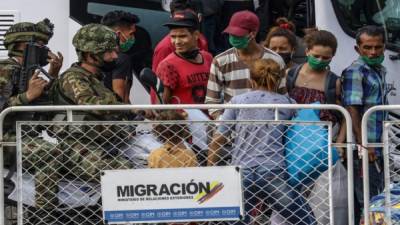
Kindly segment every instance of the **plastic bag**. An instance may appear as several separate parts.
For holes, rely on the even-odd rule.
[[[301,124],[295,124],[288,127],[285,136],[285,150],[287,169],[289,176],[289,184],[296,186],[300,184],[307,184],[313,182],[322,173],[328,169],[328,129],[321,125]],[[298,110],[298,115],[292,121],[320,121],[319,114],[319,110],[311,109]],[[335,164],[339,157],[336,149],[332,148],[332,164]]]
[[[347,177],[347,172],[342,163],[339,160],[332,168],[332,181],[333,211],[334,225],[344,225],[348,224],[348,194],[347,190],[348,186]],[[320,225],[330,224],[329,205],[329,171],[327,170],[317,179],[312,190],[308,199],[308,202],[313,211],[315,217]]]

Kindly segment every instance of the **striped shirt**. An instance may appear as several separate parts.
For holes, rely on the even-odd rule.
[[[251,91],[250,71],[247,65],[239,59],[236,48],[231,48],[215,57],[211,66],[207,89],[207,93],[205,103],[208,104],[217,104],[226,103],[230,101],[232,97]],[[262,58],[267,59],[272,59],[279,63],[282,69],[286,66],[285,65],[281,57],[276,53],[264,47],[264,52]],[[218,110],[208,110],[211,114]]]

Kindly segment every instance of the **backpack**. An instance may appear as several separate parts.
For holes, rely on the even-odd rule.
[[[324,92],[326,100],[326,104],[337,104],[336,102],[337,98],[336,91],[336,85],[337,81],[339,78],[336,74],[330,71],[329,70],[325,81],[325,83]],[[295,83],[297,79],[299,73],[301,69],[304,64],[301,64],[289,70],[287,75],[286,82],[286,86],[288,94],[295,86]],[[333,110],[332,112],[335,117],[339,120],[340,120],[342,116],[340,112]]]
[[[330,71],[328,71],[327,77],[325,81],[325,86],[324,91],[326,99],[326,103],[329,104],[336,104],[336,83],[339,78],[336,74]],[[304,64],[295,67],[289,70],[288,73],[286,80],[286,85],[288,93],[295,87],[295,83],[297,79],[299,73],[301,69]]]

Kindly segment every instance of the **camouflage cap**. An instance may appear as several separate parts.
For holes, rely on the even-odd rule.
[[[105,52],[109,50],[115,49],[118,45],[118,41],[116,33],[111,29],[106,26],[99,24],[89,24],[82,27],[75,35],[73,39],[73,45],[78,52],[88,52],[96,54]]]
[[[37,41],[39,40],[45,42],[46,44],[53,35],[54,26],[49,19],[45,18],[44,20],[37,23],[36,24],[28,22],[23,22],[15,24],[10,27],[5,34],[4,45],[8,50],[12,50],[14,43],[22,42]]]

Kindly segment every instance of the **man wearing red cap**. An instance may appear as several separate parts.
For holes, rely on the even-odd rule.
[[[200,35],[199,28],[200,23],[197,16],[191,12],[186,10],[176,12],[169,22],[165,24],[170,30],[169,36],[171,37],[171,42],[175,48],[174,52],[168,55],[159,65],[156,72],[157,76],[161,79],[164,85],[163,99],[164,103],[181,104],[200,104],[204,103],[208,78],[209,76],[212,59],[211,54],[198,48],[198,40]]]
[[[258,17],[252,12],[246,10],[235,13],[232,17],[228,26],[223,32],[229,34],[229,42],[233,47],[222,53],[214,58],[211,68],[207,87],[206,104],[219,104],[229,102],[232,97],[249,91],[251,87],[249,66],[254,60],[262,58],[267,59],[272,59],[279,63],[283,69],[285,65],[281,57],[274,52],[258,44],[255,39],[258,31],[260,23]],[[221,113],[221,110],[208,110],[215,120]]]

